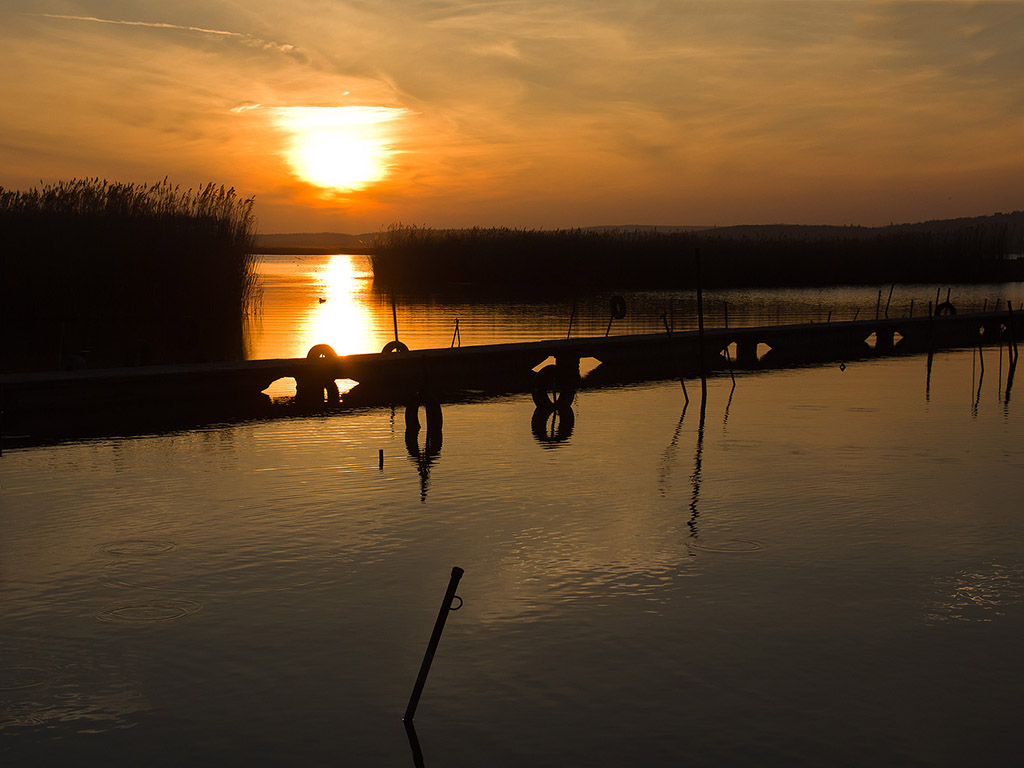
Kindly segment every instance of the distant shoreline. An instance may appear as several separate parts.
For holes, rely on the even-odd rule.
[[[345,254],[368,255],[373,255],[376,251],[375,246],[343,246],[339,247],[323,246],[279,246],[257,245],[253,253],[260,255],[332,255],[341,253]]]

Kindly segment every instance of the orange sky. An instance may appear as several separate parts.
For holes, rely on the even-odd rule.
[[[0,187],[23,188],[74,176],[149,183],[166,177],[184,187],[221,182],[256,200],[261,231],[375,232],[395,222],[433,226],[567,227],[612,224],[854,223],[871,225],[1024,209],[1024,4],[1017,2],[849,2],[842,0],[561,1],[323,0],[181,0],[168,7],[138,0],[7,0],[0,12]]]

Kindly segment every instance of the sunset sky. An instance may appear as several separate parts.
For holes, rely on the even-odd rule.
[[[0,186],[13,190],[76,176],[197,186],[213,180],[255,197],[261,232],[375,232],[391,224],[551,228],[615,224],[855,223],[865,226],[1024,209],[1024,3],[743,0],[521,0],[466,2],[434,0],[178,0],[172,4],[124,0],[4,0],[0,10]]]

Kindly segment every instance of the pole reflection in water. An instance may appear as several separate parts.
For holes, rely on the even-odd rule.
[[[977,417],[980,404],[981,394],[984,377],[985,369],[982,345],[979,341],[977,348],[977,353],[980,369],[977,381],[977,388],[973,399],[972,408],[972,416]],[[973,354],[972,352],[972,389],[973,387]]]
[[[930,350],[928,351],[926,363],[926,377],[925,400],[926,402],[930,402],[931,379],[934,356],[934,352]]]
[[[1003,401],[1004,401],[1004,410],[1008,411],[1016,364],[1017,364],[1017,355],[1014,351],[1009,363]]]
[[[691,476],[692,494],[690,505],[691,515],[687,525],[690,530],[690,537],[694,539],[698,538],[697,521],[699,516],[698,505],[702,472],[703,449],[706,413],[706,398],[702,392],[700,404],[699,418],[694,463],[694,471]]]
[[[424,768],[425,765],[422,750],[417,735],[413,720],[410,719],[403,722],[409,742],[413,758],[413,763],[416,768]]]
[[[726,430],[731,406],[736,387],[735,377],[733,376],[729,395],[723,417],[723,434]]]
[[[1007,326],[1009,330],[1008,355],[1008,359],[1009,363],[1004,398],[1004,413],[1008,414],[1008,410],[1014,375],[1018,357],[1018,346],[1014,328],[1014,316],[1012,303],[1008,301],[1007,304],[1009,319]]]
[[[663,453],[662,458],[662,465],[659,474],[659,491],[662,497],[667,496],[667,486],[671,469],[678,449],[678,442],[689,403],[688,397],[684,403],[682,411],[669,444]]]

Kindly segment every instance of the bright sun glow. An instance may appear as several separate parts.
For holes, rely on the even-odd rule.
[[[290,135],[284,155],[295,174],[303,180],[318,187],[346,192],[362,189],[385,178],[391,169],[392,143],[394,136],[394,122],[406,115],[406,110],[381,107],[283,107],[272,110],[275,124]]]

